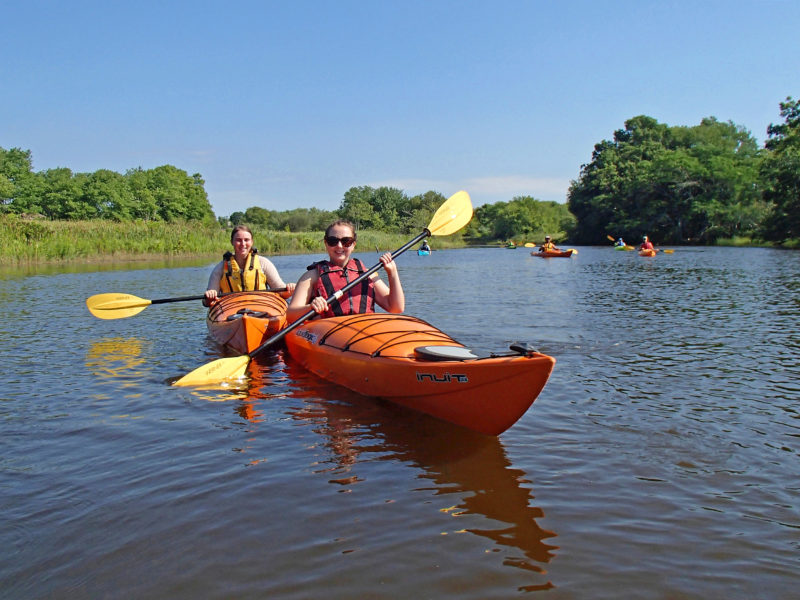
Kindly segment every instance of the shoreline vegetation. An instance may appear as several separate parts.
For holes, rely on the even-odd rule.
[[[10,215],[0,215],[0,266],[12,266],[21,264],[129,262],[170,258],[201,258],[218,259],[230,246],[230,227],[223,227],[216,223],[206,224],[194,221],[165,222],[159,221],[112,222],[103,220],[79,221],[56,221],[22,218]],[[324,253],[322,242],[323,231],[296,232],[274,231],[252,226],[256,247],[263,256]],[[408,241],[408,234],[361,230],[357,233],[359,251],[394,250]],[[435,249],[464,247],[468,245],[457,235],[436,238]]]
[[[779,105],[784,123],[769,125],[763,148],[745,127],[708,117],[695,126],[672,126],[642,114],[627,120],[624,127],[596,145],[590,163],[583,165],[578,178],[570,183],[566,204],[540,200],[528,195],[478,206],[464,231],[436,242],[436,248],[539,244],[548,233],[556,244],[604,245],[608,237],[640,240],[645,234],[659,246],[702,245],[755,246],[800,249],[800,101],[789,97]],[[30,150],[0,148],[0,265],[78,262],[88,263],[167,258],[216,257],[229,248],[229,224],[251,225],[257,248],[265,255],[313,253],[321,250],[321,230],[337,217],[354,222],[360,234],[360,250],[393,249],[405,244],[409,232],[418,232],[447,198],[433,190],[410,197],[402,190],[390,187],[353,186],[345,192],[337,210],[302,208],[278,211],[255,206],[228,216],[215,216],[201,177],[168,164],[150,169],[134,168],[123,174],[103,169],[90,173],[75,173],[64,167],[34,172]]]
[[[0,222],[0,265],[7,267],[22,264],[98,263],[148,261],[161,259],[198,258],[217,259],[229,246],[230,227],[224,228],[217,223],[203,224],[195,221],[167,222],[159,221],[111,222],[103,220],[79,221],[55,221],[40,219],[28,219],[10,215],[1,215]],[[253,230],[257,249],[264,255],[310,254],[322,252],[322,231],[294,232],[265,230],[255,226]],[[408,234],[360,230],[358,242],[360,251],[393,250],[408,242]],[[733,246],[758,246],[799,248],[800,244],[786,244],[779,246],[745,237],[717,240],[716,245]],[[435,249],[460,248],[474,245],[459,235],[435,239]],[[492,243],[480,242],[481,246],[505,247],[507,240],[498,240]],[[560,243],[567,243],[566,235],[553,237]]]

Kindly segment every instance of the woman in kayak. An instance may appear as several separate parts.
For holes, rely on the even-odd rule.
[[[650,240],[649,242],[648,236],[644,234],[642,243],[639,248],[640,252],[642,250],[654,250],[654,246]]]
[[[356,246],[356,235],[354,225],[347,221],[339,220],[331,224],[325,232],[324,241],[329,259],[313,263],[297,282],[292,299],[287,310],[287,320],[292,323],[312,309],[323,317],[374,312],[374,303],[390,313],[401,313],[404,309],[405,299],[396,264],[393,260],[391,253],[385,253],[380,258],[389,279],[388,286],[374,273],[360,284],[355,286],[340,298],[327,303],[326,299],[368,270],[360,260],[351,256]]]
[[[272,262],[265,257],[259,255],[253,245],[252,231],[246,226],[238,225],[232,229],[231,242],[234,252],[226,252],[223,256],[223,260],[214,267],[210,276],[203,304],[209,306],[216,302],[217,296],[221,293],[275,289],[276,288],[287,288],[281,295],[287,299],[292,293],[295,287],[294,283],[285,284]]]
[[[539,252],[551,252],[553,251],[560,252],[560,251],[551,240],[551,236],[547,235],[543,244],[539,247]]]

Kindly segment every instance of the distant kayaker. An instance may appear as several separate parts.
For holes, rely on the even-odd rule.
[[[215,302],[219,294],[231,292],[265,290],[285,287],[287,291],[280,294],[285,298],[291,296],[296,283],[284,283],[273,263],[265,257],[258,254],[253,245],[253,235],[249,227],[242,225],[238,225],[231,231],[231,242],[234,252],[226,252],[223,256],[223,260],[215,266],[210,275],[203,303],[207,307]]]
[[[648,236],[644,235],[642,239],[643,239],[642,243],[639,248],[640,252],[642,250],[654,250],[654,246],[650,240],[649,242]]]
[[[357,236],[354,225],[348,221],[338,220],[328,226],[323,239],[329,259],[313,263],[297,282],[287,313],[287,320],[292,323],[312,309],[323,317],[374,312],[374,303],[390,313],[400,313],[404,311],[405,299],[396,264],[390,252],[380,256],[380,261],[383,265],[389,280],[388,287],[375,272],[340,298],[327,303],[326,299],[368,270],[364,263],[351,255],[355,249]]]
[[[549,236],[545,236],[545,241],[539,249],[539,252],[545,252],[560,251],[551,240],[551,236],[547,235]]]
[[[626,245],[623,239],[624,238],[619,237],[615,243],[616,248],[617,247],[623,247]]]
[[[426,252],[430,252],[431,250],[429,245],[428,244],[427,240],[424,240],[421,245],[420,248],[420,250]]]

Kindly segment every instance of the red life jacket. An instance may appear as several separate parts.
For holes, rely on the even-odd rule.
[[[368,270],[359,259],[352,257],[344,268],[336,266],[331,266],[329,261],[325,260],[314,263],[307,270],[316,269],[318,274],[318,278],[314,285],[312,292],[312,298],[318,296],[328,298]],[[374,284],[367,278],[340,298],[331,300],[328,306],[328,310],[320,315],[322,318],[352,314],[373,313],[375,299]]]

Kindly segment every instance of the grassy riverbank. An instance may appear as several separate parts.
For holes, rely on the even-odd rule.
[[[4,214],[0,219],[0,264],[65,262],[69,261],[90,262],[108,262],[160,257],[218,256],[230,247],[230,228],[222,228],[218,224],[204,225],[194,222],[165,223],[161,222],[53,221],[38,219],[24,219]],[[265,231],[254,227],[254,240],[259,252],[265,255],[317,253],[323,251],[322,240],[323,232],[301,232]],[[362,251],[393,250],[403,245],[413,236],[370,231],[359,231],[358,247]],[[459,235],[446,238],[436,238],[432,245],[437,248],[464,246]]]

